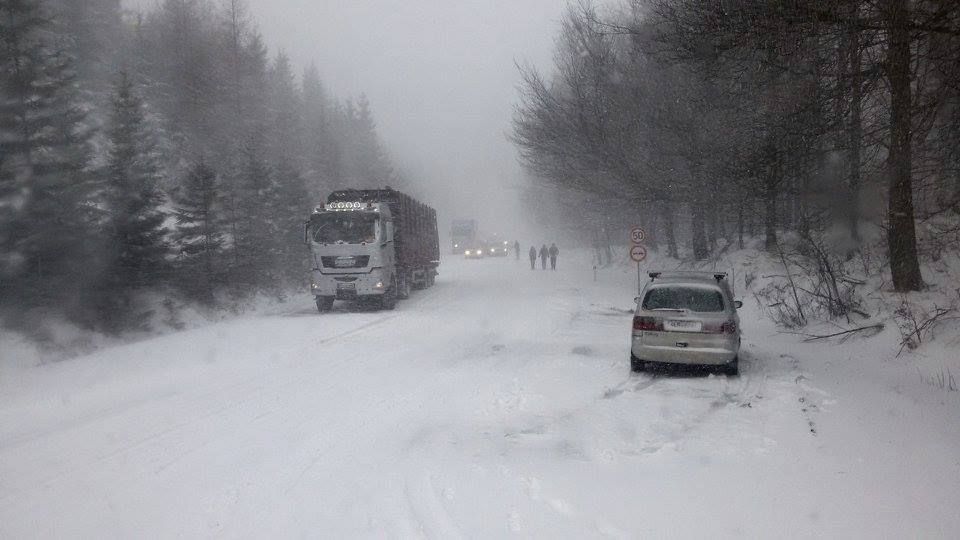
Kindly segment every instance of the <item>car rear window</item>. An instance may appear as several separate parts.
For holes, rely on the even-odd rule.
[[[642,304],[643,309],[649,310],[662,309],[683,309],[698,312],[719,312],[724,311],[723,294],[718,290],[706,288],[676,286],[678,287],[658,287],[650,290],[646,295]]]

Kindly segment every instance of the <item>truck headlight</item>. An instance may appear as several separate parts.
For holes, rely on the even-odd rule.
[[[382,281],[380,281],[375,284],[375,288],[380,289],[384,287],[384,285]]]
[[[320,288],[320,285],[316,283],[312,283],[311,286],[311,288],[315,290]]]

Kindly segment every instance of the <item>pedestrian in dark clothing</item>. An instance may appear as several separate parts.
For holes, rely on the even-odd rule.
[[[559,252],[559,250],[555,243],[552,243],[549,249],[549,253],[551,264],[551,269],[556,271],[556,263]]]
[[[533,246],[532,245],[529,251],[529,257],[531,266],[531,270],[534,270],[535,268],[536,261],[537,257],[537,249]]]
[[[544,243],[541,248],[539,253],[541,260],[543,270],[546,270],[547,264],[547,259],[549,256],[549,251],[546,245]]]
[[[519,241],[515,241],[514,247],[515,251],[516,259],[518,262],[520,258],[520,246]]]

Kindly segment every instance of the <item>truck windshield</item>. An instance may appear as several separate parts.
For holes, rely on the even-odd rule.
[[[345,243],[349,244],[372,243],[376,241],[376,236],[378,216],[364,212],[330,212],[313,216],[311,224],[311,235],[314,242],[319,243]]]

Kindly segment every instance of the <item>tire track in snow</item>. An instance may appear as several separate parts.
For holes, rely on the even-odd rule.
[[[4,444],[2,451],[7,451],[53,436],[131,415],[139,416],[165,412],[173,408],[179,411],[200,411],[183,420],[143,436],[130,440],[104,453],[74,461],[35,481],[42,485],[51,487],[63,479],[93,467],[99,467],[113,460],[162,443],[195,426],[243,408],[249,404],[263,402],[263,396],[285,391],[303,383],[303,373],[293,367],[306,361],[302,355],[293,354],[293,360],[201,394],[188,394],[173,392],[138,400],[132,408],[125,402],[111,406],[106,414],[94,412],[49,429],[24,435]],[[353,328],[311,342],[309,346],[328,345],[362,334],[399,317],[401,313],[392,313]],[[215,442],[215,438],[205,437],[201,443],[191,445],[178,453],[174,459],[168,460],[153,469],[155,473],[161,472],[187,455]],[[21,491],[4,490],[0,503],[7,503]],[[276,414],[284,408],[275,404],[272,409],[259,415],[260,420]],[[291,345],[288,350],[300,351],[304,343]],[[229,400],[228,404],[210,407],[210,403],[220,403],[224,399]],[[342,367],[350,361],[344,357],[338,364]]]

